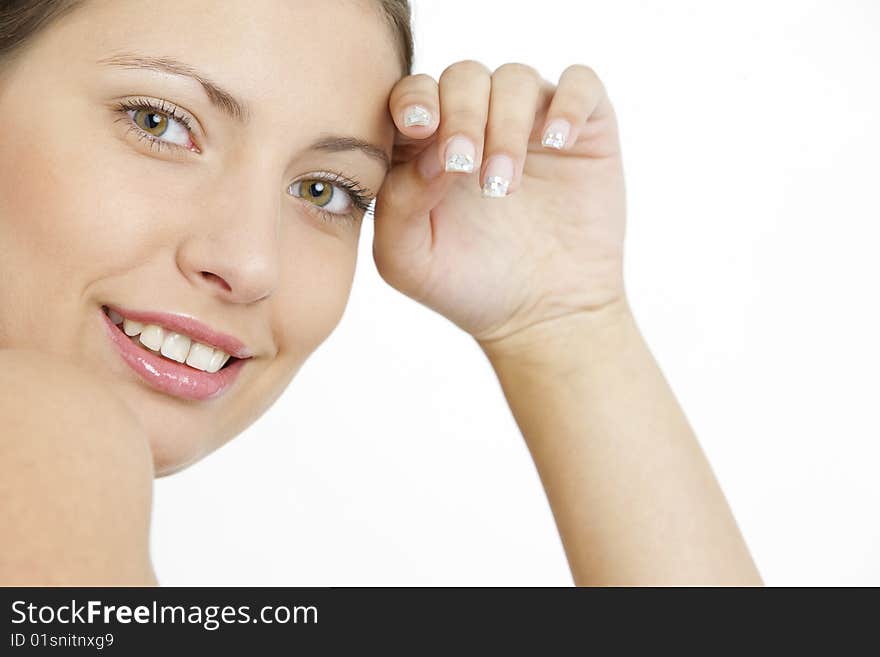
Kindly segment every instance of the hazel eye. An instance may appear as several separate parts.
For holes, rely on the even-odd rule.
[[[346,191],[326,180],[320,179],[304,179],[293,183],[288,187],[292,196],[303,198],[324,211],[336,214],[346,214],[352,211],[352,200]]]
[[[178,120],[164,113],[151,109],[134,109],[127,112],[133,123],[139,128],[152,137],[186,148],[190,146],[189,129]]]

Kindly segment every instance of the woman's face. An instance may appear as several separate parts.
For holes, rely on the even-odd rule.
[[[371,198],[383,183],[394,134],[386,100],[401,74],[392,33],[374,0],[134,1],[90,0],[36,36],[0,79],[0,326],[0,348],[34,348],[57,354],[100,374],[138,415],[149,434],[158,475],[169,474],[201,458],[246,428],[277,399],[298,369],[340,321],[351,289],[363,212],[344,182],[356,183]],[[105,319],[104,307],[189,316],[217,332],[237,337],[253,355],[240,364],[237,378],[218,395],[206,397],[230,366],[214,374],[148,351],[138,337],[128,338]],[[191,358],[195,336],[218,343],[216,336],[201,334],[174,339],[168,355]],[[223,89],[208,91],[199,80],[166,70],[172,63]],[[151,330],[151,339],[168,339],[172,333]],[[358,139],[376,150],[351,147]],[[198,358],[213,355],[207,343]],[[339,173],[342,182],[320,180]]]

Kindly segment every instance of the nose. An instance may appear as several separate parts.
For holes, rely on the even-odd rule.
[[[213,200],[186,210],[197,214],[184,217],[188,229],[186,238],[180,242],[176,256],[178,267],[192,284],[227,301],[237,303],[252,303],[269,297],[278,286],[280,263],[279,229],[281,196],[278,185],[267,184],[269,176],[263,175],[261,182],[256,175],[228,175],[207,195]]]

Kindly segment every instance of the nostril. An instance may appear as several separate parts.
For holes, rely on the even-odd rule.
[[[225,289],[227,291],[231,291],[231,288],[227,282],[221,277],[217,275],[203,270],[202,274],[207,280],[215,282]]]

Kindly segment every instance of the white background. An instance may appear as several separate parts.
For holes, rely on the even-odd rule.
[[[446,66],[461,59],[479,59],[492,69],[509,60],[532,64],[551,82],[571,63],[588,64],[603,78],[620,121],[629,206],[625,269],[627,287],[640,327],[700,439],[768,585],[880,585],[880,429],[878,387],[880,188],[880,2],[708,2],[415,0],[416,70],[438,77]],[[161,585],[570,585],[572,581],[540,482],[490,366],[469,336],[440,316],[386,286],[371,258],[372,224],[365,220],[353,296],[339,327],[306,363],[283,397],[246,432],[190,469],[156,482],[151,553]]]

